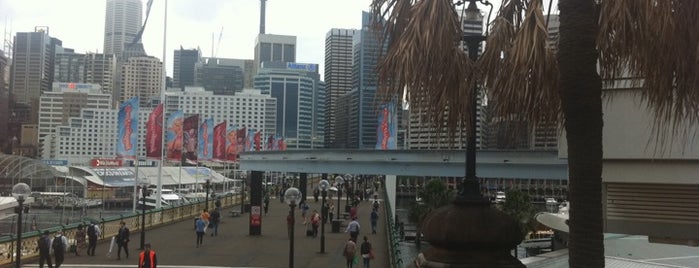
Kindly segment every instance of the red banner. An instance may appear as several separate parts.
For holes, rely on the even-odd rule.
[[[246,136],[247,130],[246,132],[246,127],[242,127],[237,130],[236,141],[236,152],[239,154],[245,151],[246,140]]]
[[[227,132],[226,137],[226,161],[233,162],[237,161],[237,135],[238,131],[236,127],[235,126],[231,126],[225,131]]]
[[[159,104],[151,113],[147,122],[146,141],[146,157],[151,158],[156,158],[160,159],[162,156],[162,148],[163,128],[162,124],[163,120],[163,104]]]
[[[192,116],[185,118],[183,126],[184,134],[184,155],[185,161],[191,164],[197,164],[198,145],[198,141],[199,115],[192,115]]]
[[[213,130],[213,160],[222,161],[226,161],[226,133],[227,123],[228,122],[224,121],[216,125]]]
[[[261,131],[259,131],[255,133],[254,137],[254,141],[255,151],[260,151],[261,149]]]

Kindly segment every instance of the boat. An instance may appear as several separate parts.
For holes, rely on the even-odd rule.
[[[171,189],[161,189],[161,207],[166,207],[179,206],[184,205],[189,203],[189,200],[185,197],[181,195],[176,193]],[[145,198],[145,209],[152,209],[157,207],[157,199],[158,193],[156,188],[151,188],[151,194]],[[139,197],[137,208],[143,209],[144,203],[143,197]]]
[[[533,232],[529,232],[526,237],[521,243],[521,246],[526,250],[527,256],[534,256],[538,255],[542,253],[549,252],[552,250],[554,231],[550,229],[545,230],[538,230]]]
[[[19,204],[16,199],[17,198],[11,197],[0,197],[0,219],[2,219],[10,217],[16,215],[15,209]],[[29,197],[24,201],[24,205],[26,206],[31,204],[35,201],[33,197]]]
[[[497,191],[495,197],[495,203],[504,203],[506,200],[506,196],[505,192],[501,191]]]

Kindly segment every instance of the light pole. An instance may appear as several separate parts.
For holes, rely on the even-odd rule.
[[[294,226],[295,221],[294,208],[296,207],[297,203],[301,198],[301,194],[300,190],[294,187],[289,187],[285,192],[284,196],[285,200],[290,208],[290,214],[292,219],[292,223],[290,227],[290,231],[289,264],[289,268],[294,268]]]
[[[327,194],[327,190],[329,189],[330,185],[328,181],[324,179],[319,182],[319,187],[321,191],[322,197],[321,212],[321,214],[323,210],[327,212],[327,210],[325,207],[325,202]],[[325,216],[326,212],[323,216],[321,228],[320,247],[320,253],[325,253],[325,234],[324,236]]]
[[[211,179],[206,179],[205,184],[206,191],[205,202],[205,209],[208,210],[209,200],[210,181],[210,180]]]
[[[146,199],[150,194],[148,190],[149,183],[148,181],[144,179],[140,184],[141,189],[142,201],[141,205],[142,207],[141,223],[140,238],[140,248],[138,249],[144,249],[145,239],[145,217],[146,203]]]
[[[13,186],[12,191],[12,196],[17,200],[18,204],[16,208],[16,212],[18,213],[17,228],[16,256],[15,268],[21,268],[21,256],[22,224],[23,204],[27,197],[31,194],[31,190],[29,186],[25,183],[18,183]]]
[[[341,204],[340,203],[342,195],[342,188],[344,181],[344,180],[341,175],[340,177],[339,175],[335,177],[335,183],[338,190],[338,194],[337,209],[336,219],[339,219],[340,215],[340,208]]]

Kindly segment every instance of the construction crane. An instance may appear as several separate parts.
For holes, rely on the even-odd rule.
[[[217,56],[218,50],[220,47],[220,43],[222,38],[223,32],[223,25],[219,34],[218,39],[214,53],[213,57],[216,58]]]

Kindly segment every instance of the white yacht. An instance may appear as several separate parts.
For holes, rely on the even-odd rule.
[[[162,207],[178,206],[183,205],[189,203],[188,199],[181,195],[176,193],[171,189],[161,189],[161,203]],[[157,189],[151,187],[151,194],[145,198],[145,205],[146,209],[151,209],[156,207],[156,202],[158,194]],[[141,197],[139,198],[138,207],[142,208],[144,199]]]
[[[497,191],[495,197],[495,203],[504,203],[506,199],[506,195],[505,192],[501,191]]]

